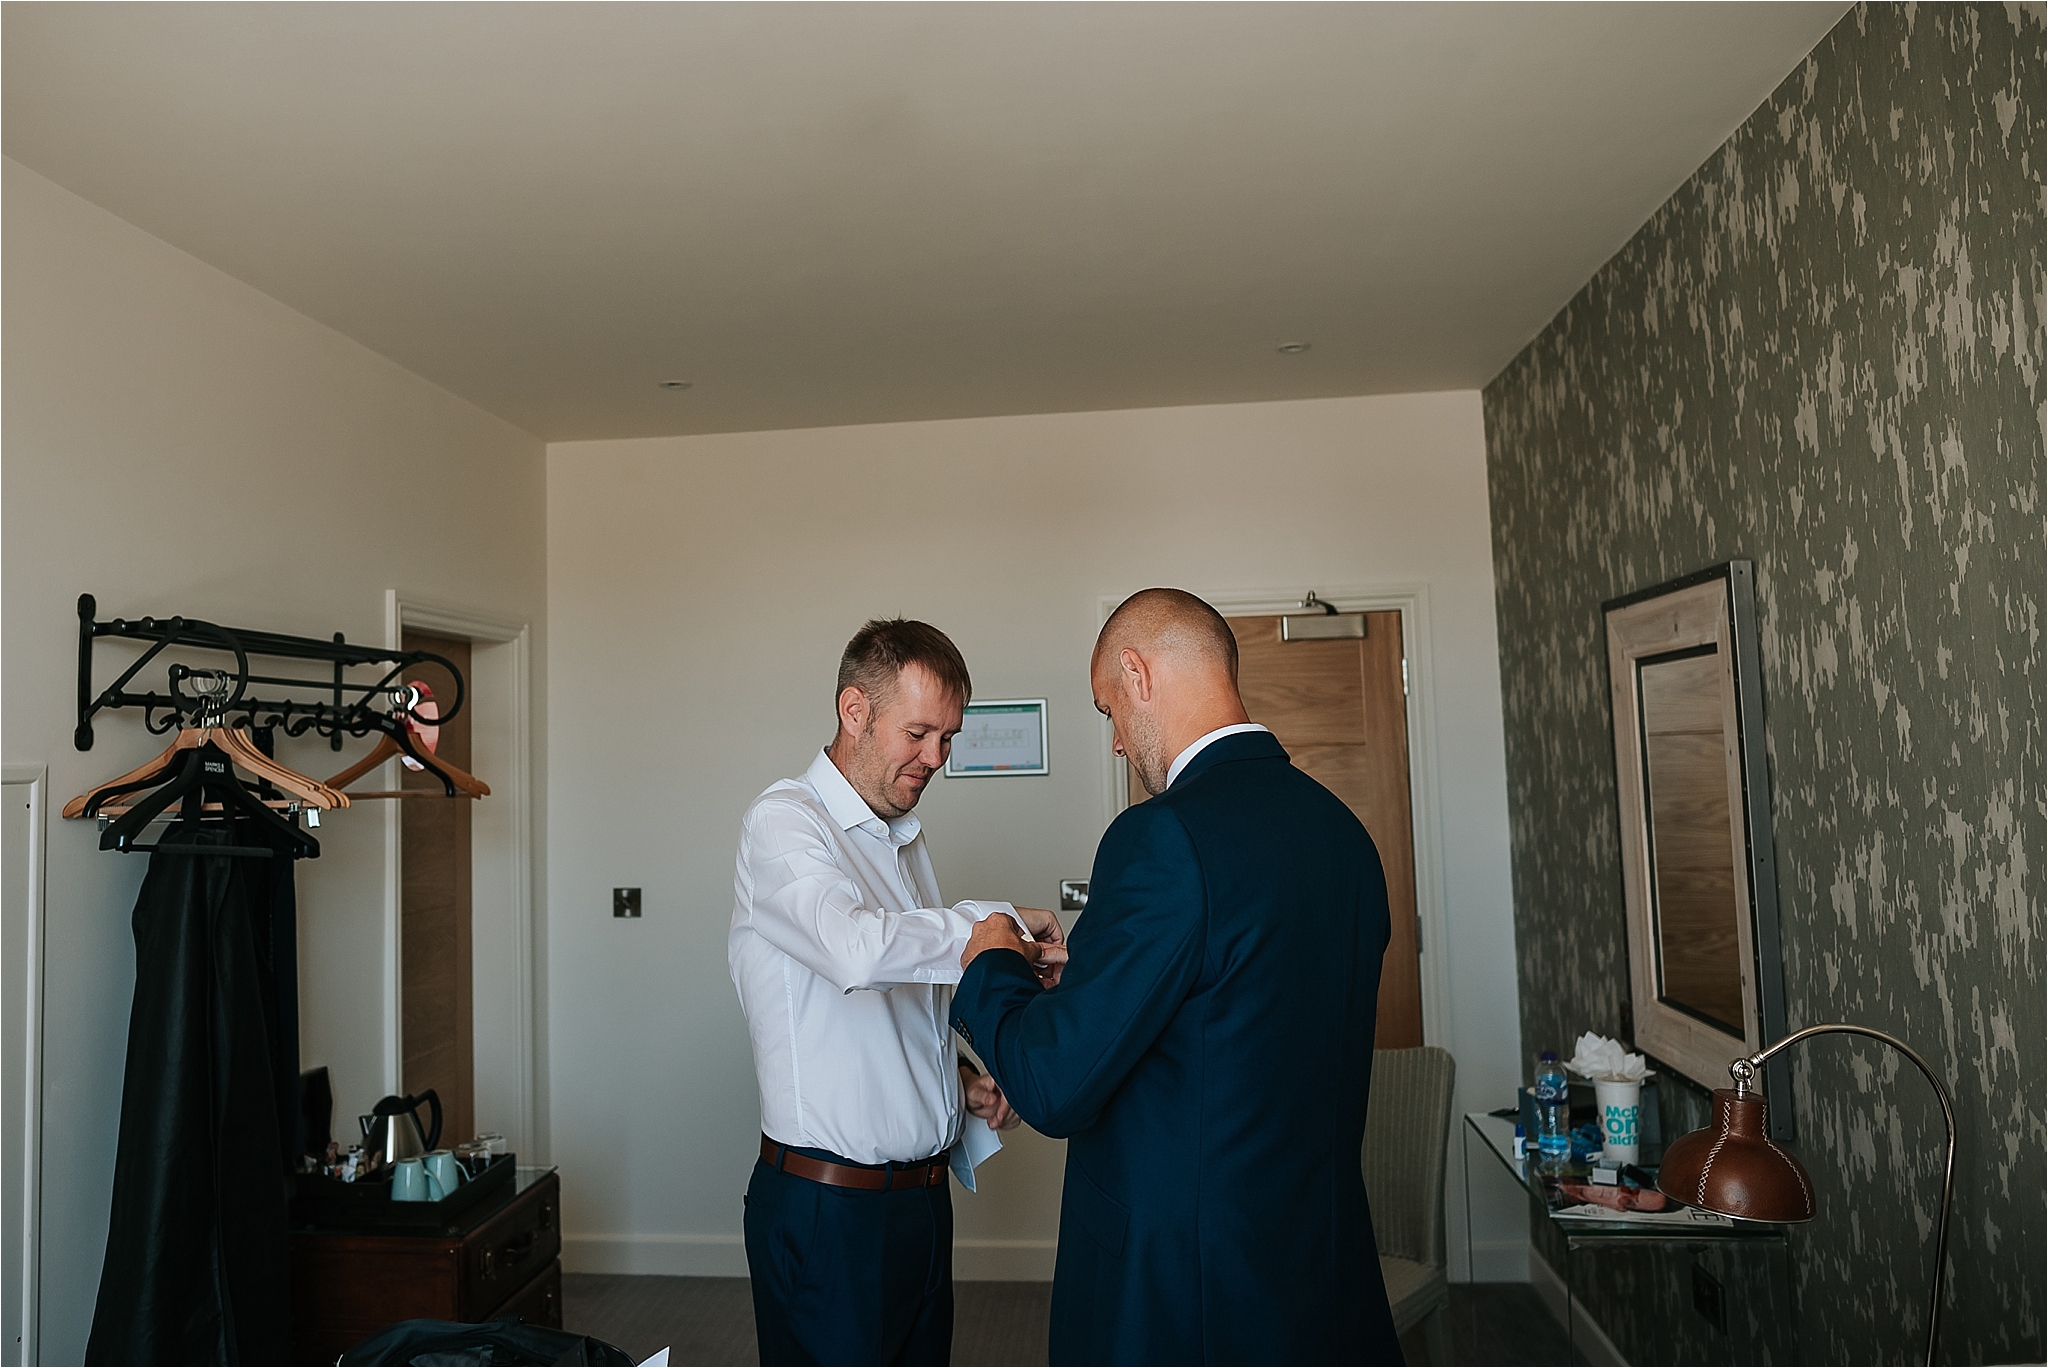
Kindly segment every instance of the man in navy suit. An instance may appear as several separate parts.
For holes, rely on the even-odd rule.
[[[1297,769],[1269,731],[1250,723],[1236,688],[1237,646],[1228,625],[1206,602],[1177,590],[1151,589],[1126,600],[1103,628],[1090,666],[1094,699],[1152,800],[1126,810],[1104,834],[1093,869],[1090,905],[1070,937],[1065,970],[1045,988],[1011,919],[988,918],[971,933],[953,1006],[954,1027],[975,1046],[1016,1112],[1040,1132],[1069,1140],[1049,1345],[1053,1363],[1399,1363],[1360,1166],[1381,960],[1390,936],[1385,880],[1373,841],[1343,802]]]

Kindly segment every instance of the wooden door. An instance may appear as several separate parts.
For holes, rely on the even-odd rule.
[[[405,798],[400,801],[402,825],[402,990],[403,1089],[407,1094],[436,1089],[445,1112],[444,1147],[474,1135],[471,903],[471,799],[447,799],[439,779],[401,766]],[[469,704],[440,730],[436,751],[464,770],[472,768]],[[470,675],[470,642],[407,631],[403,637],[403,649],[430,651],[454,662],[467,680]],[[453,703],[456,685],[445,669],[429,663],[407,673],[405,679],[425,681],[444,708]]]
[[[1336,794],[1360,818],[1378,849],[1387,880],[1392,932],[1381,975],[1375,1045],[1383,1050],[1423,1045],[1420,975],[1401,620],[1398,610],[1366,614],[1367,634],[1363,639],[1282,641],[1279,616],[1229,618],[1240,649],[1239,687],[1250,718],[1270,728],[1298,767]],[[1132,770],[1129,779],[1132,803],[1146,797]]]

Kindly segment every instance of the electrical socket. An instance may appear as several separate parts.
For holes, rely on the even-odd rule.
[[[1696,1261],[1692,1268],[1693,1305],[1696,1312],[1720,1333],[1726,1334],[1724,1295],[1721,1283]]]
[[[1089,880],[1061,880],[1060,887],[1059,910],[1065,912],[1079,912],[1085,910],[1089,895]]]

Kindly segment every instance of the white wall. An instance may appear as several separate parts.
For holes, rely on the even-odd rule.
[[[543,449],[538,441],[9,161],[5,167],[4,465],[4,714],[0,742],[7,763],[49,763],[57,803],[160,750],[134,713],[102,714],[91,753],[72,749],[77,594],[96,593],[103,617],[185,613],[234,625],[382,643],[387,587],[542,627],[545,601]],[[98,851],[90,823],[53,822],[49,842],[42,1356],[54,1362],[81,1358],[103,1256],[133,966],[129,915],[145,861]],[[337,1111],[351,1117],[381,1093],[382,804],[330,816],[319,860],[300,866],[304,1060],[336,1069]],[[280,757],[318,776],[340,768],[323,744],[287,741]]]
[[[945,894],[1053,904],[1059,878],[1085,876],[1110,811],[1102,757],[1108,737],[1090,705],[1085,670],[1102,596],[1165,583],[1210,593],[1426,583],[1434,657],[1418,663],[1433,694],[1449,940],[1450,1046],[1460,1060],[1460,1110],[1507,1104],[1519,1076],[1503,752],[1481,413],[1476,392],[958,421],[549,446],[551,1046],[556,1160],[563,1165],[570,1268],[742,1274],[741,1200],[759,1121],[748,1043],[724,956],[738,815],[758,790],[801,767],[830,735],[837,652],[865,617],[901,613],[938,623],[961,645],[982,696],[1049,697],[1053,772],[1045,778],[936,781],[921,807]],[[962,1276],[1049,1277],[1061,1182],[1062,1145],[1023,1133],[985,1169],[984,1191],[957,1204]],[[1504,1256],[1480,1276],[1524,1277],[1525,1211],[1509,1198],[1480,1235]],[[643,920],[613,920],[607,891],[618,884],[645,888]],[[1453,1157],[1453,1267],[1463,1274],[1463,1218]]]
[[[1085,875],[1110,808],[1084,670],[1101,596],[1169,582],[1210,593],[1426,583],[1430,596],[1443,878],[1449,921],[1451,1047],[1461,1060],[1461,1109],[1504,1102],[1518,1076],[1498,687],[1478,396],[1428,395],[559,445],[546,454],[526,435],[10,162],[5,165],[4,428],[0,428],[5,634],[0,759],[49,766],[57,802],[156,752],[133,715],[103,715],[94,751],[72,750],[76,594],[95,592],[105,615],[187,612],[238,625],[381,641],[386,590],[534,626],[536,846],[540,1008],[549,1024],[555,1157],[564,1164],[571,1267],[742,1273],[738,1209],[757,1121],[751,1063],[724,957],[736,817],[748,799],[829,736],[831,676],[842,641],[865,616],[902,612],[938,621],[963,645],[984,694],[1051,698],[1054,772],[1044,779],[936,783],[923,808],[947,893],[1049,903],[1060,878]],[[50,833],[43,1279],[43,1357],[82,1355],[102,1257],[133,961],[128,920],[143,861],[99,852],[87,824],[58,822]],[[336,1069],[338,1111],[350,1116],[381,1090],[382,813],[368,806],[329,819],[320,860],[301,867],[304,1059]],[[1058,1203],[1060,1145],[1020,1132],[960,1210],[961,1271],[968,1276],[1048,1276]],[[1506,1202],[1480,1237],[1517,1254],[1525,1242],[1520,1207]],[[613,884],[645,886],[647,917],[616,923],[607,907]],[[332,754],[287,741],[286,760],[321,775]],[[1451,1183],[1453,1245],[1464,1229]]]

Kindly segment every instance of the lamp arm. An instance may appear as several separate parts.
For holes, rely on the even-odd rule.
[[[1794,1044],[1822,1034],[1850,1034],[1870,1038],[1890,1047],[1915,1065],[1931,1085],[1941,1105],[1946,1126],[1947,1146],[1931,1293],[1926,1363],[1932,1366],[1941,1317],[1941,1301],[1956,1152],[1956,1125],[1952,1099],[1944,1083],[1914,1049],[1895,1037],[1874,1029],[1847,1023],[1824,1023],[1797,1031],[1753,1055],[1736,1059],[1729,1067],[1739,1093],[1747,1092],[1754,1073],[1765,1061]]]

